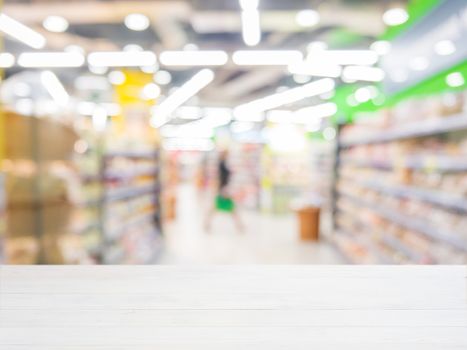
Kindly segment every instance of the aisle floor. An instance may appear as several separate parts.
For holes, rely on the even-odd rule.
[[[185,184],[179,187],[177,193],[177,220],[165,225],[165,244],[158,263],[165,264],[339,264],[343,262],[333,248],[326,243],[315,243],[301,242],[298,237],[298,229],[296,220],[293,215],[279,216],[273,216],[251,211],[241,211],[241,216],[246,226],[245,232],[241,233],[237,231],[230,215],[218,213],[214,217],[211,230],[207,233],[204,228],[206,215],[209,206],[207,200],[202,198],[197,189],[193,185]]]

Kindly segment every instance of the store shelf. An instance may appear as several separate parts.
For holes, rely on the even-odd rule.
[[[118,229],[110,231],[106,231],[105,235],[107,239],[113,240],[117,240],[122,237],[123,234],[129,229],[134,226],[140,225],[144,223],[153,221],[158,211],[154,210],[149,212],[138,215],[134,218],[127,221],[122,224]]]
[[[388,235],[384,235],[381,239],[382,243],[386,245],[395,251],[404,255],[412,261],[410,262],[416,263],[420,263],[424,261],[424,259],[423,255],[418,253],[414,252],[406,246],[398,239],[394,237],[392,237]],[[434,259],[432,259],[432,260],[434,264]]]
[[[425,170],[443,172],[460,172],[467,171],[467,156],[452,157],[448,156],[416,156],[412,157],[408,157],[404,160],[396,164],[388,161],[375,161],[360,159],[346,159],[341,161],[341,165],[346,166],[352,166],[385,170],[391,170],[397,168],[404,168],[416,170]]]
[[[467,116],[465,113],[461,113],[448,117],[444,117],[408,123],[404,125],[388,129],[383,132],[376,132],[371,135],[365,136],[357,136],[342,140],[339,147],[349,147],[368,144],[379,143],[383,143],[402,139],[422,137],[467,129]]]
[[[467,243],[461,239],[457,238],[455,233],[433,227],[426,220],[418,219],[396,212],[390,209],[385,208],[374,203],[370,203],[366,201],[351,195],[340,193],[345,197],[350,199],[358,205],[366,207],[370,209],[382,217],[400,226],[419,233],[422,234],[432,240],[444,242],[459,250],[467,252]]]
[[[92,222],[77,229],[75,233],[81,235],[85,234],[90,231],[95,229],[99,229],[100,227],[100,223],[97,221],[93,222]]]
[[[119,157],[132,158],[149,159],[153,159],[157,157],[157,152],[151,151],[112,151],[104,154],[103,156],[107,158]]]
[[[158,168],[156,167],[150,167],[152,168],[141,169],[130,171],[114,171],[116,170],[110,171],[106,171],[105,176],[104,176],[106,180],[113,179],[125,180],[129,180],[142,176],[153,176],[157,175]]]
[[[350,179],[346,180],[359,184],[358,185],[368,189],[376,191],[380,193],[402,198],[419,200],[454,210],[463,213],[467,213],[467,200],[464,196],[449,194],[440,191],[430,190],[409,186],[397,185],[383,185],[379,182],[367,181],[357,181]]]
[[[156,187],[152,184],[150,185],[135,187],[125,188],[114,190],[109,191],[105,196],[105,201],[107,202],[123,200],[148,194],[152,193],[156,191]]]

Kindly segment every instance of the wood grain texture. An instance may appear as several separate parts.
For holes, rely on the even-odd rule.
[[[189,349],[376,349],[449,349],[467,349],[467,268],[463,266],[218,266],[178,267],[174,266],[0,266],[0,348],[8,350],[122,350]]]

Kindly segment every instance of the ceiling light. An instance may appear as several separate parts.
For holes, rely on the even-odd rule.
[[[359,88],[355,91],[354,96],[356,102],[361,103],[368,102],[368,101],[376,96],[378,92],[376,88],[369,86],[367,87],[363,87]]]
[[[289,123],[293,121],[293,116],[294,112],[287,110],[270,110],[272,111],[268,111],[266,117],[269,122],[278,123]]]
[[[322,99],[327,100],[331,99],[335,96],[335,92],[334,90],[329,92],[319,95],[321,96],[318,96]]]
[[[93,126],[96,131],[104,131],[106,127],[108,118],[108,115],[104,107],[97,106],[94,111],[92,115],[92,122]]]
[[[78,45],[73,45],[73,44],[65,47],[64,50],[66,52],[74,53],[78,53],[82,55],[86,54],[84,48]]]
[[[259,0],[241,0],[239,1],[241,9],[244,10],[254,10],[258,9],[259,4]]]
[[[312,120],[315,119],[320,119],[332,116],[337,112],[337,105],[332,102],[328,102],[317,105],[303,108],[296,111],[293,116],[293,122],[307,124]]]
[[[248,46],[256,46],[261,40],[261,33],[260,16],[258,11],[254,9],[250,9],[248,10],[244,10],[241,15],[242,25],[242,34],[244,42]]]
[[[49,71],[45,71],[41,73],[40,79],[42,83],[54,101],[60,106],[64,107],[68,104],[70,97],[62,84],[58,78],[53,72]]]
[[[323,130],[323,136],[325,140],[329,141],[334,140],[337,134],[335,128],[332,127],[328,127]]]
[[[43,27],[47,30],[51,32],[55,32],[59,33],[64,32],[68,29],[69,25],[68,21],[63,17],[59,16],[57,16],[51,15],[53,16],[48,16],[43,22]]]
[[[228,56],[226,52],[218,50],[214,51],[166,51],[161,53],[159,58],[161,63],[167,66],[216,66],[225,65],[228,60]]]
[[[446,77],[446,84],[452,87],[460,87],[465,85],[465,80],[463,76],[460,72],[455,72],[448,74]]]
[[[236,108],[236,112],[246,112],[257,111],[261,112],[299,101],[306,98],[322,94],[334,90],[335,84],[333,80],[329,78],[324,78],[283,92],[274,94],[242,105]]]
[[[310,52],[326,50],[328,47],[328,46],[325,42],[319,41],[315,41],[310,43],[307,45],[307,52],[310,53]]]
[[[108,67],[104,67],[88,66],[89,71],[92,73],[100,75],[106,74],[108,71]]]
[[[371,50],[322,50],[320,51],[312,52],[307,58],[307,62],[315,64],[323,64],[323,62],[330,65],[332,64],[337,65],[373,65],[378,61],[379,57],[377,53]]]
[[[95,52],[88,55],[88,63],[93,66],[116,67],[127,67],[150,66],[156,64],[157,61],[156,56],[153,52],[149,51],[143,51],[139,52],[135,51],[118,51],[114,52]]]
[[[320,16],[318,12],[310,9],[311,10],[305,10],[298,12],[296,16],[296,20],[297,24],[303,27],[310,27],[314,26],[319,23],[320,19]]]
[[[123,72],[119,71],[113,71],[108,74],[108,79],[111,84],[116,85],[121,85],[125,82],[126,78],[125,74]]]
[[[144,66],[140,67],[141,71],[148,74],[152,74],[156,73],[159,69],[160,68],[158,64],[156,62],[156,64],[149,66]]]
[[[196,44],[192,43],[187,43],[189,44],[184,45],[183,50],[186,51],[195,51],[199,49],[199,48]]]
[[[257,50],[241,50],[233,53],[232,58],[233,62],[238,65],[289,65],[297,63],[303,60],[303,56],[300,51],[292,50],[263,50],[265,51]]]
[[[344,68],[343,73],[343,77],[350,80],[355,80],[375,82],[379,82],[383,80],[385,76],[384,72],[381,68],[364,66],[349,66]]]
[[[0,53],[0,68],[8,68],[12,67],[15,63],[15,57],[10,53]]]
[[[130,14],[125,17],[124,22],[125,25],[128,29],[136,31],[142,31],[146,30],[149,26],[150,22],[148,17],[142,14]]]
[[[391,44],[389,41],[381,40],[379,41],[375,41],[375,42],[371,44],[370,49],[374,51],[379,55],[382,56],[386,55],[390,52],[391,48]]]
[[[406,22],[409,18],[409,16],[406,10],[402,8],[393,8],[388,10],[384,13],[382,18],[384,23],[389,26],[395,26],[400,25]]]
[[[410,68],[417,71],[422,71],[428,68],[429,64],[428,58],[420,56],[412,59],[409,63]]]
[[[80,67],[84,65],[85,59],[83,55],[79,53],[67,52],[31,52],[20,54],[18,61],[18,65],[22,67],[30,68],[47,67]]]
[[[310,75],[296,74],[293,75],[293,80],[298,84],[304,84],[310,82],[312,78],[311,77]]]
[[[123,51],[132,52],[130,51],[136,52],[140,52],[145,50],[139,45],[135,44],[128,44],[123,47]]]
[[[202,111],[200,107],[192,106],[181,106],[176,110],[176,114],[177,118],[188,120],[194,120],[198,119],[202,117]]]
[[[35,49],[40,49],[44,47],[46,43],[46,40],[44,36],[10,17],[2,13],[0,15],[0,30],[8,35],[21,42]]]
[[[444,40],[437,42],[434,47],[435,52],[439,55],[444,56],[450,55],[454,53],[456,50],[456,48],[454,44],[451,40]]]
[[[143,87],[141,94],[142,94],[142,98],[146,100],[152,100],[157,98],[161,94],[161,90],[159,86],[154,83],[149,83]]]
[[[232,119],[233,112],[231,108],[221,107],[207,107],[203,109],[204,117],[199,121],[204,123],[206,122],[210,124],[211,126],[216,127],[228,124]]]
[[[319,120],[311,122],[310,123],[305,125],[305,130],[308,132],[316,132],[320,130],[321,128],[321,121]]]
[[[154,74],[154,80],[157,84],[162,85],[166,85],[170,84],[172,80],[172,76],[171,75],[168,71],[162,70],[160,70]]]
[[[159,127],[163,125],[168,121],[170,116],[176,109],[195,95],[208,84],[214,80],[214,72],[209,69],[203,69],[197,73],[189,80],[163,101],[160,105],[156,106],[151,123],[153,127]]]
[[[288,66],[288,71],[292,74],[296,74],[313,76],[322,77],[329,77],[336,78],[341,75],[342,69],[339,65],[323,63],[324,62],[318,63],[308,63],[307,61],[304,61],[294,64]]]

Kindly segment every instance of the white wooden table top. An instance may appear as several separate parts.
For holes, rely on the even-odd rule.
[[[467,349],[467,266],[410,267],[358,266],[224,266],[212,267],[150,266],[28,266],[0,266],[0,348],[4,350],[127,350],[217,349],[292,349],[401,350],[428,349],[432,350]]]

